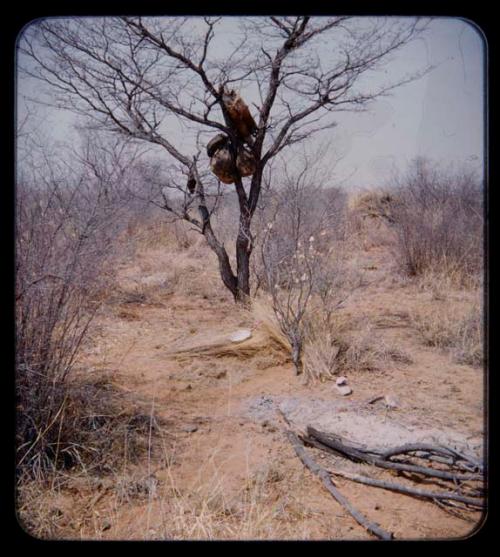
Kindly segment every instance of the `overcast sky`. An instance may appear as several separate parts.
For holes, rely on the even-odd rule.
[[[394,167],[404,170],[409,161],[417,156],[425,156],[444,163],[470,163],[482,169],[484,154],[484,69],[485,47],[481,33],[472,24],[460,19],[444,18],[434,20],[425,36],[402,49],[388,67],[389,76],[400,76],[430,64],[436,67],[425,76],[394,91],[390,97],[381,99],[371,105],[369,112],[357,114],[342,113],[335,119],[339,125],[328,133],[333,146],[342,157],[335,170],[334,180],[348,186],[368,187],[386,184]],[[71,136],[74,119],[71,114],[44,107],[37,107],[37,113],[47,136],[59,140]],[[37,88],[20,79],[18,83],[19,117],[24,114],[24,96],[36,96]],[[237,23],[233,17],[222,23],[226,34]]]
[[[396,90],[390,98],[379,101],[368,114],[342,116],[338,130],[348,150],[340,166],[344,172],[354,172],[348,183],[378,185],[388,174],[393,164],[403,169],[407,162],[416,156],[424,156],[446,163],[470,163],[482,168],[484,153],[484,66],[485,48],[481,33],[471,24],[459,19],[441,19],[433,22],[425,38],[408,46],[398,57],[393,66],[393,71],[397,71],[396,66],[418,67],[422,63],[429,63],[437,67],[420,79]]]

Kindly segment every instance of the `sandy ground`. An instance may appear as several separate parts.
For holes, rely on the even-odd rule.
[[[171,354],[173,344],[196,340],[198,334],[223,333],[257,325],[219,288],[216,267],[211,255],[200,257],[158,248],[144,250],[134,259],[123,264],[119,271],[121,292],[141,292],[140,296],[121,297],[120,291],[95,324],[92,346],[87,349],[81,368],[93,376],[106,373],[115,384],[168,424],[166,453],[169,463],[154,457],[135,471],[139,477],[147,476],[155,486],[146,497],[117,498],[116,490],[110,489],[87,512],[87,518],[67,529],[67,537],[110,539],[162,539],[176,537],[274,539],[374,539],[324,489],[319,480],[303,467],[281,430],[275,407],[280,407],[298,431],[310,424],[370,445],[389,446],[412,440],[447,443],[480,455],[483,448],[483,370],[454,363],[446,352],[424,346],[405,316],[417,306],[442,303],[395,276],[394,263],[384,246],[368,246],[355,255],[368,283],[348,301],[347,310],[373,322],[378,341],[398,348],[406,357],[401,361],[391,361],[382,369],[346,374],[353,394],[342,398],[332,381],[307,385],[294,375],[292,363],[266,350],[251,357],[225,356],[196,356],[180,359]],[[339,479],[335,482],[343,494],[367,516],[400,539],[447,539],[468,536],[482,519],[479,513],[457,516],[431,502]],[[309,450],[327,468],[344,465],[340,459]],[[397,406],[389,409],[382,399],[370,405],[366,401],[378,395],[391,395]],[[375,477],[396,479],[384,471]],[[66,504],[78,504],[77,498],[66,498]]]

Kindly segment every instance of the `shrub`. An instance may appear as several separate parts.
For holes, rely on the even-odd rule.
[[[483,261],[483,242],[482,183],[472,171],[445,171],[423,159],[417,159],[404,176],[396,178],[390,218],[393,222],[397,240],[397,255],[404,270],[409,276],[418,276],[429,270],[440,270],[453,274],[462,281],[481,272]]]
[[[91,176],[82,166],[64,164],[47,156],[45,166],[33,165],[20,169],[16,192],[16,310],[16,337],[17,451],[19,467],[39,477],[54,466],[57,461],[64,415],[68,407],[67,381],[80,349],[105,291],[110,272],[114,241],[125,225],[120,199],[110,188],[109,175]]]
[[[268,197],[267,220],[260,237],[260,258],[255,266],[259,286],[271,295],[273,309],[282,332],[290,343],[292,360],[298,375],[306,371],[306,379],[315,378],[316,372],[312,374],[310,366],[304,367],[304,346],[309,337],[316,337],[311,331],[309,314],[321,308],[321,318],[329,322],[342,294],[341,286],[345,280],[342,249],[346,200],[345,194],[340,190],[333,188],[328,189],[316,184],[313,165],[307,166],[307,160],[304,170],[296,175],[286,175],[281,187]],[[325,353],[324,345],[321,354]]]

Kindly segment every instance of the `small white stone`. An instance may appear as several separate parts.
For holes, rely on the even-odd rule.
[[[336,385],[339,386],[343,385],[347,383],[347,378],[344,376],[340,376],[342,377],[338,377],[336,381]]]
[[[241,329],[236,331],[229,336],[229,340],[234,343],[238,343],[246,340],[250,338],[251,338],[252,334],[250,330],[248,329]]]
[[[344,386],[336,386],[337,391],[343,396],[346,396],[351,394],[352,393],[352,389],[348,386],[346,385],[342,385]]]
[[[401,405],[398,399],[392,395],[386,395],[385,398],[385,403],[386,407],[393,409],[397,408]]]

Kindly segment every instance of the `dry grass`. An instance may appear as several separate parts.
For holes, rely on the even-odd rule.
[[[267,463],[256,468],[243,470],[244,477],[237,487],[228,490],[228,480],[224,472],[226,465],[224,461],[216,464],[217,449],[200,467],[198,474],[193,481],[181,488],[177,480],[175,470],[169,467],[166,480],[157,492],[156,500],[149,500],[148,511],[151,517],[156,511],[158,518],[155,524],[150,524],[150,534],[156,539],[181,540],[253,540],[296,539],[307,538],[311,534],[305,523],[312,516],[305,499],[290,496],[289,489],[298,481],[288,472],[284,472],[279,463]]]
[[[331,331],[326,330],[322,336],[317,331],[314,340],[306,344],[305,359],[311,378],[322,380],[329,379],[340,375],[373,371],[387,370],[395,365],[408,365],[413,361],[405,352],[383,340],[373,324],[362,318],[354,318],[340,315],[337,319],[337,328]]]
[[[290,343],[288,339],[284,334],[281,329],[275,314],[272,308],[271,301],[263,297],[252,300],[251,312],[251,316],[258,325],[259,329],[265,332],[268,338],[278,346],[289,353],[291,349]]]
[[[26,480],[22,477],[29,472],[30,476],[41,482],[66,472],[104,475],[113,473],[119,463],[125,461],[131,463],[137,462],[148,449],[145,440],[151,429],[157,430],[159,426],[155,420],[152,424],[147,410],[132,402],[129,396],[116,388],[106,376],[92,379],[74,380],[60,388],[54,387],[55,404],[59,409],[50,427],[40,433],[45,439],[43,451],[38,448],[40,443],[33,443],[32,447],[18,447],[23,450],[23,457],[18,466],[21,482]]]
[[[204,460],[193,479],[189,483],[179,481],[177,469],[166,455],[161,475],[157,475],[157,459],[149,459],[143,463],[143,470],[153,470],[150,474],[141,474],[126,467],[117,466],[114,474],[105,482],[91,475],[67,477],[61,485],[32,481],[23,483],[19,490],[18,515],[23,526],[33,536],[43,539],[103,539],[107,530],[114,528],[109,534],[113,539],[212,540],[299,539],[310,535],[305,522],[311,518],[306,502],[289,495],[289,486],[298,480],[290,477],[288,472],[284,472],[279,464],[267,464],[244,471],[244,477],[237,487],[228,490],[224,461],[215,464],[219,449],[214,449],[210,457]],[[122,526],[123,518],[128,512],[132,508],[132,519]],[[302,532],[298,529],[302,522]]]
[[[484,358],[483,337],[483,320],[481,304],[477,301],[459,305],[455,303],[449,303],[435,304],[428,308],[423,308],[414,311],[411,317],[411,323],[419,333],[425,345],[448,351],[455,362],[475,366],[481,366]]]
[[[291,349],[287,339],[280,329],[274,314],[268,302],[262,298],[253,301],[249,310],[242,310],[242,317],[253,324],[250,329],[252,337],[240,342],[235,342],[230,339],[231,334],[235,332],[235,328],[217,332],[212,330],[204,331],[187,341],[174,342],[170,345],[169,354],[174,356],[180,361],[201,356],[219,357],[232,356],[244,360],[264,353],[269,356],[275,353],[289,354]]]
[[[339,361],[338,365],[341,371],[345,373],[385,370],[394,366],[394,364],[401,365],[407,365],[412,363],[412,359],[405,352],[383,340],[376,330],[374,325],[360,318],[359,325],[354,331],[351,331],[346,344],[346,348],[339,356]]]
[[[170,222],[163,213],[154,217],[148,219],[147,223],[139,221],[128,229],[128,238],[134,245],[136,251],[143,251],[149,249],[168,248],[177,251],[184,251],[197,244],[201,238],[199,234],[190,229],[187,224],[179,221]]]

